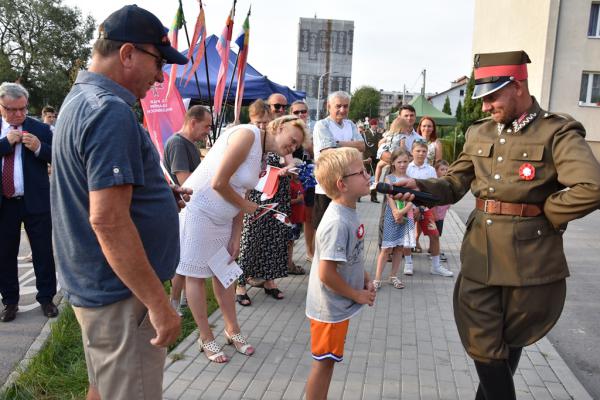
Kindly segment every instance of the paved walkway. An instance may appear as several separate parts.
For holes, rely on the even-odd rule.
[[[473,365],[464,352],[454,324],[452,309],[452,294],[454,279],[429,275],[428,255],[415,255],[415,276],[403,278],[405,290],[397,290],[387,284],[380,290],[374,308],[366,308],[351,321],[343,362],[336,365],[329,395],[330,399],[473,399],[477,381]],[[165,367],[164,399],[302,399],[311,362],[309,328],[304,312],[308,276],[284,278],[278,284],[287,297],[278,302],[256,289],[249,290],[254,305],[245,308],[238,306],[238,316],[243,332],[256,348],[256,354],[249,358],[235,352],[231,346],[225,346],[225,352],[232,358],[228,364],[211,364],[199,350],[193,333],[173,351]],[[550,343],[545,339],[525,349],[515,379],[518,399],[591,399]],[[459,268],[459,251],[465,225],[451,211],[445,223],[442,247],[448,257],[447,267],[457,273]],[[367,268],[373,273],[377,251],[377,225],[379,207],[371,203],[359,203],[359,212],[367,230],[365,253]],[[224,343],[222,316],[218,310],[209,319],[219,342]],[[301,245],[296,248],[295,262],[301,263],[305,249]]]

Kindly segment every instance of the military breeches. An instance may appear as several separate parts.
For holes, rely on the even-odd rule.
[[[565,279],[545,285],[518,287],[490,286],[472,281],[459,274],[454,291],[454,308],[455,320],[461,340],[468,354],[475,360],[484,361],[508,358],[509,347],[524,347],[537,341],[547,334],[557,321],[563,309],[566,293],[566,284]]]

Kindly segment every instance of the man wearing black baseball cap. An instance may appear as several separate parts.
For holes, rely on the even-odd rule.
[[[163,82],[162,66],[166,63],[186,64],[187,59],[171,47],[162,24],[153,14],[134,5],[128,5],[111,14],[99,27],[99,36],[94,45],[89,71],[80,71],[73,87],[63,103],[53,139],[53,173],[51,177],[51,199],[55,256],[60,282],[81,326],[90,386],[87,399],[162,399],[162,378],[167,346],[175,341],[180,332],[180,318],[171,306],[161,283],[173,277],[179,257],[178,207],[160,169],[159,156],[146,132],[139,123],[132,109],[137,100],[144,97],[154,82]]]

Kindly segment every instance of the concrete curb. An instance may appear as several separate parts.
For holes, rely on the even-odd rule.
[[[571,395],[573,399],[580,400],[593,400],[591,396],[579,381],[552,344],[546,337],[544,337],[535,344],[544,355],[552,369],[560,379],[567,392]],[[451,208],[447,214],[453,218],[457,226],[462,232],[464,234],[465,225]]]
[[[22,372],[26,370],[31,360],[42,348],[46,342],[51,331],[51,327],[58,319],[66,304],[63,300],[63,296],[61,294],[57,294],[57,306],[59,309],[59,317],[50,319],[45,323],[40,332],[40,333],[29,347],[23,358],[7,378],[5,382],[0,388],[0,394],[3,394],[18,378]]]

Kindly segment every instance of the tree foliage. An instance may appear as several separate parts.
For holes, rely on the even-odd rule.
[[[351,101],[349,113],[349,118],[355,121],[363,119],[367,116],[370,118],[378,118],[380,99],[380,94],[378,90],[369,86],[362,86],[354,91]]]
[[[462,119],[463,110],[462,103],[459,99],[455,112],[455,116],[457,120],[457,122],[460,122]]]
[[[38,113],[45,104],[59,106],[71,87],[78,70],[85,67],[91,53],[90,41],[94,32],[95,20],[90,16],[84,17],[79,9],[63,5],[61,0],[29,0],[25,1],[9,0],[1,0],[0,5],[0,81],[18,81],[30,92],[30,112]]]
[[[467,86],[465,97],[465,101],[462,110],[462,114],[460,122],[462,126],[463,130],[465,130],[475,121],[485,117],[487,115],[482,112],[482,99],[478,99],[474,100],[471,98],[474,88],[474,81],[475,83],[473,72],[472,72],[469,80]]]
[[[452,115],[450,100],[448,96],[446,96],[442,110],[442,112],[443,112],[449,115]]]

